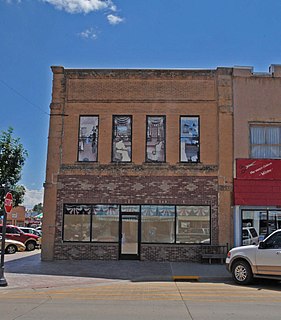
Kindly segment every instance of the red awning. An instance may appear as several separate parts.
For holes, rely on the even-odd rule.
[[[246,205],[267,206],[281,206],[281,180],[244,180],[234,179],[234,205]]]

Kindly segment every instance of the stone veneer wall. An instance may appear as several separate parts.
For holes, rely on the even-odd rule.
[[[156,204],[187,205],[209,205],[211,208],[211,237],[213,245],[218,243],[218,181],[217,177],[207,176],[126,176],[119,177],[108,176],[84,175],[62,175],[58,177],[57,212],[55,242],[54,259],[87,259],[114,260],[118,259],[118,243],[62,243],[63,205],[68,203],[91,204]],[[196,244],[172,244],[141,244],[141,260],[164,261],[199,261],[200,257],[200,245]]]

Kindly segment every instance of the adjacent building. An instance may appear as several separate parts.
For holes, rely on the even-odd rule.
[[[13,207],[10,213],[7,214],[7,224],[10,224],[18,226],[25,226],[25,222],[26,208],[23,206],[15,206],[17,207]]]
[[[163,261],[200,261],[202,246],[233,244],[233,161],[234,157],[233,130],[233,68],[218,68],[214,70],[134,70],[69,69],[54,65],[52,99],[50,107],[50,123],[44,203],[42,260],[65,259],[133,259]]]
[[[259,237],[262,238],[281,227],[281,65],[272,65],[268,73],[254,73],[252,68],[234,68],[233,75],[234,109],[234,168],[235,172],[234,189],[234,222],[235,234],[234,245],[257,243]]]

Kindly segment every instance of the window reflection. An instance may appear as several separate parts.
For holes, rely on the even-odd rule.
[[[140,206],[138,205],[121,205],[121,212],[130,213],[128,212],[139,213],[140,211]]]
[[[177,232],[176,237],[177,243],[210,243],[210,208],[207,206],[177,206],[177,223],[176,228]]]
[[[119,205],[96,205],[93,207],[92,230],[92,241],[111,242],[117,242],[119,237],[118,238],[119,222]]]
[[[242,210],[242,244],[245,245],[257,244],[260,241],[258,240],[266,237],[274,231],[281,228],[281,211],[273,210]]]
[[[175,212],[175,206],[162,206],[150,205],[146,205],[141,207],[142,223],[142,242],[157,243],[174,243],[175,236],[174,234]]]
[[[150,162],[165,162],[165,116],[148,116],[147,119],[147,124],[146,147],[146,160]]]
[[[96,116],[81,116],[80,119],[79,136],[78,157],[78,161],[97,161],[98,145],[98,123],[99,118]]]
[[[94,205],[64,205],[63,241],[74,241],[115,242],[119,242],[119,221],[121,214],[128,218],[130,213],[136,216],[141,213],[141,242],[146,243],[210,243],[210,206],[186,206],[164,205],[105,205],[98,204]],[[277,227],[281,222],[281,217],[280,213],[272,212],[272,221],[277,222]],[[243,217],[249,219],[245,222],[249,223],[250,216],[245,213]],[[135,223],[138,227],[138,218]]]
[[[180,119],[180,151],[181,149],[180,160],[182,162],[198,162],[199,160],[199,117],[186,117],[182,116]]]
[[[113,144],[112,148],[113,152],[112,159],[113,162],[131,162],[132,144],[132,121],[131,116],[114,116],[113,119]]]
[[[63,236],[64,241],[90,241],[90,232],[91,210],[91,206],[83,205],[65,205],[64,222],[64,238]]]

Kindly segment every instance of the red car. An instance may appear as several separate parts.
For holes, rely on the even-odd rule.
[[[11,225],[7,225],[6,228],[6,238],[14,240],[19,241],[25,244],[27,252],[28,251],[36,250],[35,249],[35,248],[40,246],[40,237],[37,237],[39,236],[33,234],[25,233],[16,226]],[[0,234],[2,234],[2,225],[0,225]]]

